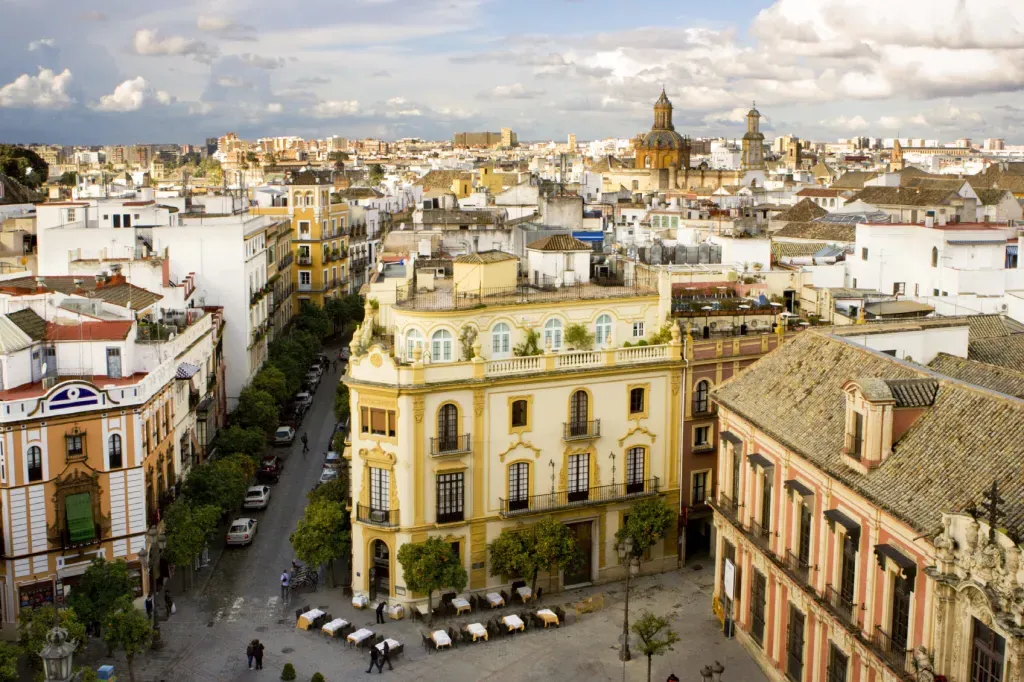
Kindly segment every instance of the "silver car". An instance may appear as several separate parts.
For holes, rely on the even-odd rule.
[[[269,486],[252,486],[247,490],[243,506],[243,508],[250,509],[265,509],[269,503],[271,490]]]
[[[226,545],[248,545],[252,543],[258,528],[257,520],[250,518],[240,518],[233,521],[226,535]]]
[[[324,484],[338,479],[338,473],[337,469],[325,466],[323,469],[319,479],[319,484]]]

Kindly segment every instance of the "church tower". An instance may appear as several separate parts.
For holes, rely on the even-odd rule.
[[[891,172],[902,171],[905,167],[903,149],[898,137],[893,142],[893,149],[891,154],[890,167]]]
[[[672,121],[673,106],[668,98],[664,88],[661,94],[654,106],[655,121],[652,129],[661,130],[675,130]]]
[[[650,132],[644,135],[635,145],[635,169],[666,170],[672,167],[679,168],[684,160],[684,148],[688,146],[681,135],[675,131],[672,120],[673,106],[663,89],[653,107],[654,121]],[[689,161],[687,150],[685,162],[687,166]]]
[[[764,169],[764,136],[759,130],[759,124],[760,114],[754,105],[747,115],[747,131],[742,140],[742,158],[741,167],[744,171]]]

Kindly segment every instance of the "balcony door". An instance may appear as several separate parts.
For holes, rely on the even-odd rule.
[[[116,347],[106,348],[107,374],[108,378],[122,378],[121,349]]]
[[[909,629],[910,605],[910,598],[912,587],[909,580],[898,576],[894,582],[892,605],[892,622],[890,634],[891,641],[890,648],[892,652],[904,652],[907,648]]]
[[[570,402],[570,436],[575,437],[586,436],[588,432],[589,398],[588,394],[582,390],[578,390],[572,394]]]
[[[439,452],[450,452],[458,449],[458,408],[452,404],[447,404],[442,406],[438,414],[438,436]]]
[[[589,470],[590,458],[589,454],[576,454],[568,457],[568,465],[567,492],[569,502],[586,501],[589,497]]]
[[[572,532],[576,541],[577,548],[581,554],[582,560],[576,570],[563,574],[563,585],[566,587],[584,584],[592,581],[593,521],[580,522],[567,525]]]
[[[509,489],[508,493],[509,497],[508,507],[509,511],[514,511],[527,509],[529,505],[529,464],[522,462],[513,463],[509,468]]]
[[[626,492],[628,494],[642,493],[644,490],[644,461],[645,449],[641,447],[635,447],[629,449],[627,453]]]
[[[376,468],[370,468],[370,507],[371,519],[375,521],[386,521],[390,507],[390,471],[386,469]]]

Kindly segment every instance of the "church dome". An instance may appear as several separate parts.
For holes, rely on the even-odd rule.
[[[681,150],[684,146],[683,138],[680,134],[673,130],[655,129],[645,135],[640,145],[641,149],[652,150]]]

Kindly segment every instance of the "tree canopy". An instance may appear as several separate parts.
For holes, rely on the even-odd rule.
[[[540,571],[551,572],[558,568],[568,571],[574,570],[583,559],[573,533],[567,526],[549,517],[525,529],[505,529],[490,546],[492,575],[529,578],[532,588],[535,592],[537,577]]]
[[[270,394],[275,400],[279,404],[288,400],[292,393],[289,390],[287,378],[282,370],[271,364],[261,369],[253,379],[252,386],[256,389]]]
[[[22,653],[22,649],[13,643],[7,642],[0,642],[0,682],[16,682],[18,679],[18,661]]]
[[[426,593],[428,597],[428,610],[432,613],[432,595],[434,591],[446,588],[459,592],[465,589],[468,579],[467,573],[451,545],[439,537],[434,536],[421,543],[406,543],[399,548],[397,559],[402,566],[407,588],[417,592]]]
[[[111,649],[120,649],[125,653],[130,681],[135,682],[133,665],[135,656],[143,651],[151,645],[153,636],[153,630],[149,620],[143,612],[134,607],[130,599],[125,598],[109,616],[106,622],[104,640]]]
[[[0,172],[16,180],[30,189],[37,189],[48,179],[49,169],[48,164],[33,150],[23,147],[6,144],[0,144]]]
[[[53,628],[55,620],[55,606],[43,606],[36,608],[21,609],[18,614],[18,642],[25,651],[36,653],[42,650],[47,644],[46,637],[49,631]],[[84,647],[86,639],[86,630],[85,625],[72,608],[59,609],[59,625],[68,632],[69,641],[77,642],[76,654]],[[41,670],[42,660],[36,655],[29,657],[29,661],[33,668]]]
[[[345,513],[342,506],[332,501],[321,499],[307,505],[304,516],[300,519],[295,530],[289,538],[296,557],[310,566],[332,565],[335,560],[344,556],[348,549],[350,540],[345,521]]]
[[[196,560],[216,530],[221,511],[219,507],[210,504],[194,506],[185,498],[179,498],[168,508],[165,518],[167,544],[164,553],[168,561],[174,565],[189,568],[188,573],[191,583],[192,569]]]
[[[383,179],[385,171],[381,164],[372,164],[369,168],[369,180],[372,185],[378,185]]]
[[[266,449],[266,436],[262,429],[254,428],[247,428],[236,425],[220,431],[217,436],[217,445],[220,451],[228,453],[242,453],[254,458],[260,458]]]
[[[319,340],[322,340],[328,334],[330,321],[323,308],[311,302],[303,302],[299,315],[296,320],[296,327],[311,334]]]
[[[250,475],[240,467],[238,461],[229,457],[211,462],[193,469],[183,485],[182,494],[194,506],[210,505],[216,507],[222,514],[235,508],[244,498]]]
[[[631,629],[640,639],[640,651],[647,659],[647,680],[650,682],[651,676],[652,658],[656,655],[662,655],[673,649],[673,645],[679,641],[678,635],[669,627],[670,623],[667,618],[655,615],[645,610],[637,620],[632,624]]]
[[[95,557],[83,575],[79,585],[72,589],[69,599],[69,605],[84,622],[104,624],[107,616],[121,599],[132,595],[132,586],[126,563],[122,560],[107,561],[102,557]]]
[[[330,502],[335,504],[342,505],[349,502],[345,481],[340,477],[317,486],[307,493],[307,498],[310,504],[316,503],[322,501]]]
[[[269,434],[274,432],[278,425],[279,409],[273,395],[253,386],[248,386],[240,392],[238,405],[234,414],[235,419],[241,426],[249,428],[258,428]]]
[[[663,538],[676,520],[676,515],[661,497],[653,497],[638,501],[629,509],[625,525],[617,531],[616,538],[620,543],[628,537],[632,538],[633,544],[633,555],[638,557],[643,555],[654,545]]]

